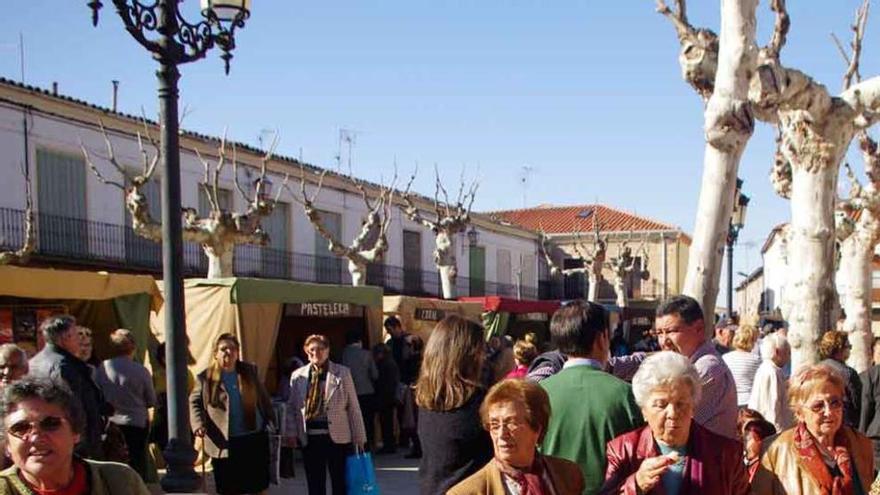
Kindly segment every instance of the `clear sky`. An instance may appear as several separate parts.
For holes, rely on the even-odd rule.
[[[189,109],[185,128],[218,136],[226,125],[232,138],[257,145],[264,129],[280,130],[280,152],[322,166],[335,167],[340,127],[357,131],[352,156],[355,174],[375,180],[390,175],[395,158],[403,176],[420,164],[416,190],[432,194],[431,168],[436,163],[451,184],[464,168],[481,179],[477,210],[507,209],[544,203],[565,204],[601,202],[692,230],[703,164],[702,102],[679,75],[677,40],[672,26],[655,12],[653,0],[528,0],[342,0],[330,1],[256,0],[247,27],[238,33],[231,74],[225,77],[218,51],[182,69],[181,104]],[[57,80],[61,93],[109,107],[112,79],[120,80],[120,111],[156,115],[155,64],[123,28],[110,0],[105,0],[98,28],[92,28],[86,0],[4,0],[4,15],[0,16],[0,77],[20,79],[19,32],[25,39],[25,83],[46,87]],[[789,1],[792,27],[782,62],[802,69],[837,92],[845,66],[829,35],[833,31],[848,43],[850,23],[861,0]],[[771,227],[788,219],[788,203],[774,196],[768,177],[773,154],[773,128],[760,123],[743,159],[740,173],[752,202],[735,260],[735,270],[747,272],[760,265],[760,248]],[[862,66],[865,76],[880,74],[880,27],[869,19]],[[718,30],[720,2],[690,1],[691,22]],[[759,42],[765,42],[774,18],[764,1],[759,12]],[[189,0],[181,4],[191,20],[197,18],[197,2]],[[533,168],[525,188],[521,182],[525,166]],[[861,169],[859,157],[851,153],[852,164]]]

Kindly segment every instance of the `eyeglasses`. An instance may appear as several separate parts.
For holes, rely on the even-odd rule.
[[[505,429],[512,434],[516,433],[520,429],[525,426],[525,423],[519,421],[514,420],[510,421],[490,421],[487,426],[490,433],[499,434]]]
[[[36,422],[32,422],[24,420],[16,422],[7,428],[7,432],[11,435],[17,438],[22,439],[32,434],[37,427],[41,433],[53,433],[59,430],[62,426],[65,420],[61,417],[55,416],[47,416]]]
[[[825,410],[826,406],[830,411],[836,411],[842,409],[844,404],[842,400],[838,398],[836,398],[829,400],[818,400],[813,402],[806,407],[814,413],[820,413]]]

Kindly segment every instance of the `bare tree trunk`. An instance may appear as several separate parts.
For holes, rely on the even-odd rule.
[[[234,272],[233,268],[234,264],[234,251],[235,243],[227,241],[223,243],[207,244],[202,245],[203,251],[207,258],[208,263],[207,279],[225,278],[234,277]]]
[[[625,280],[619,277],[618,276],[615,280],[614,286],[616,294],[616,302],[617,306],[621,308],[621,310],[628,306],[628,299]]]
[[[788,339],[792,347],[792,368],[818,361],[818,343],[823,333],[834,326],[833,316],[836,299],[836,292],[833,284],[835,259],[834,242],[835,229],[834,212],[837,198],[836,191],[838,166],[828,165],[812,171],[807,164],[792,163],[791,219],[790,226],[790,262],[792,267],[802,267],[789,272],[787,296],[793,302],[789,318]]]
[[[721,0],[721,26],[718,62],[713,92],[705,110],[706,147],[704,157],[704,168],[693,238],[685,282],[684,293],[700,301],[705,315],[707,336],[711,327],[719,287],[724,245],[728,233],[729,221],[732,212],[738,167],[742,154],[754,128],[754,121],[748,101],[749,80],[756,53],[756,16],[757,0]]]
[[[349,258],[348,265],[348,269],[351,276],[352,282],[352,286],[357,287],[361,287],[366,285],[366,278],[367,266],[356,262],[350,259]]]
[[[449,234],[444,231],[439,231],[435,237],[435,241],[434,260],[440,274],[442,294],[444,299],[455,299],[457,296],[456,284],[457,274],[457,261],[454,252],[454,245]]]
[[[599,284],[601,280],[601,277],[597,276],[592,269],[588,273],[588,281],[589,283],[587,299],[590,302],[596,302],[598,298],[598,294]]]
[[[840,263],[837,276],[837,286],[841,304],[846,314],[844,329],[849,335],[849,341],[852,348],[848,364],[860,373],[871,367],[871,357],[873,336],[871,330],[871,285],[872,261],[875,243],[872,235],[858,229],[843,241],[840,248]],[[862,215],[870,215],[869,211],[863,210]]]

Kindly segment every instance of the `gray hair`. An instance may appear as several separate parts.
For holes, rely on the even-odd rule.
[[[769,360],[773,358],[777,351],[781,351],[786,353],[790,352],[790,345],[785,337],[777,333],[773,333],[767,336],[761,341],[760,350],[762,360]]]
[[[682,380],[689,382],[695,404],[700,398],[702,384],[698,372],[688,358],[676,352],[670,351],[664,351],[653,354],[644,360],[635,374],[632,383],[633,392],[637,405],[643,407],[651,393],[660,386],[675,386]]]
[[[45,340],[53,344],[58,344],[62,336],[67,332],[76,327],[76,320],[73,316],[67,315],[61,315],[48,318],[41,324],[40,329]]]
[[[8,361],[13,355],[17,354],[19,358],[22,365],[27,367],[28,363],[28,357],[26,351],[21,348],[15,344],[11,343],[7,343],[0,346],[0,356],[5,357]]]

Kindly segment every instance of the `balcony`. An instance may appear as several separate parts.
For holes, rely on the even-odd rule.
[[[37,246],[34,260],[56,265],[90,267],[96,269],[161,274],[161,246],[138,236],[127,226],[42,214],[36,214],[36,228]],[[346,260],[334,257],[324,257],[252,245],[238,245],[235,250],[234,273],[239,276],[281,279],[319,283],[350,284],[351,280]],[[367,270],[367,285],[382,286],[387,294],[400,294],[427,297],[438,297],[442,294],[439,272],[379,264],[370,264]],[[16,250],[24,243],[24,211],[0,207],[0,250]],[[518,296],[517,285],[474,280],[459,276],[456,283],[459,296],[495,295],[514,298]],[[188,277],[204,277],[207,272],[207,260],[198,244],[184,243],[184,275]],[[546,290],[553,283],[541,280],[538,287],[523,286],[520,294],[522,299],[555,298],[557,291]]]

